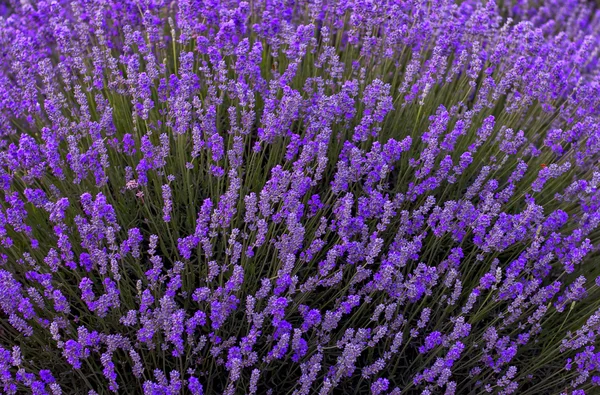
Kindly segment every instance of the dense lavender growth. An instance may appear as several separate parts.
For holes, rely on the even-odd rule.
[[[318,0],[14,0],[0,9],[0,393],[13,394],[394,394],[600,394],[600,226],[600,14],[590,2],[567,0],[454,1]]]

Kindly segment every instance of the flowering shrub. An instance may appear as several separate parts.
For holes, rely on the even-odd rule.
[[[8,394],[342,394],[591,394],[600,391],[600,266],[596,264],[600,234],[600,15],[590,3],[574,1],[328,0],[205,0],[29,0],[0,5],[0,392]]]

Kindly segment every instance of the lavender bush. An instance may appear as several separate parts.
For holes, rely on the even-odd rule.
[[[600,75],[600,14],[589,1],[389,0],[204,0],[22,0],[0,7],[0,392],[8,394],[440,394],[600,394]]]

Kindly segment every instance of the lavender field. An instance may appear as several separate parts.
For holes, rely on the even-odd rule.
[[[116,394],[173,395],[479,394],[600,395],[600,9],[594,1],[579,0],[28,0],[8,0],[0,5],[0,394],[89,395]]]

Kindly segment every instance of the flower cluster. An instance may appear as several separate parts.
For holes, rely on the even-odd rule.
[[[591,394],[600,391],[600,268],[597,264],[600,229],[600,11],[584,0],[406,0],[27,0],[10,0],[0,11],[0,392],[8,394],[294,394],[370,393],[375,395],[488,393],[499,394]]]

